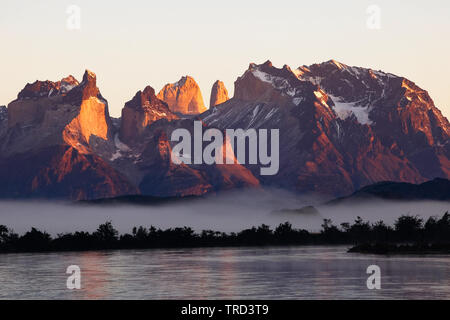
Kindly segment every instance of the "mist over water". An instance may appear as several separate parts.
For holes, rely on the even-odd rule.
[[[159,228],[168,228],[188,226],[197,231],[205,229],[227,232],[237,232],[250,227],[266,224],[274,228],[280,223],[288,221],[296,228],[306,229],[310,231],[319,231],[324,218],[332,219],[336,226],[343,222],[352,222],[358,216],[373,222],[380,220],[392,225],[398,217],[404,214],[419,215],[425,219],[431,216],[440,216],[445,212],[450,210],[450,202],[426,201],[409,201],[405,202],[378,200],[360,202],[356,204],[321,205],[326,199],[299,196],[288,192],[279,190],[240,190],[193,200],[181,201],[155,206],[145,206],[126,204],[103,205],[97,204],[81,204],[65,202],[30,201],[0,201],[0,223],[9,227],[19,234],[26,232],[33,226],[54,236],[60,233],[79,231],[94,231],[100,223],[111,220],[120,233],[131,232],[132,227],[142,225],[148,227],[152,225]],[[316,214],[308,213],[303,214],[275,212],[282,209],[298,209],[312,204],[320,212]]]

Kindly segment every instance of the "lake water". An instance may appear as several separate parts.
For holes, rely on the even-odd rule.
[[[321,247],[260,248],[225,248],[154,250],[106,251],[36,254],[14,254],[0,255],[0,299],[6,299],[389,299],[450,299],[450,255],[416,256],[400,256],[390,257],[346,253],[347,247]],[[66,285],[68,265],[78,265],[81,270],[81,290],[67,290]],[[366,285],[368,266],[374,264],[381,268],[381,290],[369,290]]]

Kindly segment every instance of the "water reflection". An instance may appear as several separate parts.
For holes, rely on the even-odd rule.
[[[167,250],[104,251],[42,254],[16,254],[0,255],[0,298],[29,299],[241,299],[381,299],[387,298],[400,299],[450,299],[450,256],[407,256],[395,257],[373,256],[346,253],[346,247],[293,247],[289,248],[226,248]],[[82,273],[82,290],[68,290],[66,286],[66,267],[73,264],[79,265]],[[382,289],[373,291],[367,289],[366,284],[367,277],[366,270],[370,264],[378,264],[382,271]]]
[[[108,257],[106,253],[102,252],[84,252],[80,254],[80,268],[82,271],[82,299],[99,299],[106,298],[105,294],[108,292],[108,284],[115,280],[111,273],[119,268],[107,268],[108,262]]]

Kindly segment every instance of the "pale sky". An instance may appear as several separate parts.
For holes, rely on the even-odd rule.
[[[223,80],[232,96],[234,82],[247,68],[250,62],[261,63],[269,59],[278,67],[288,64],[293,68],[334,59],[346,64],[381,70],[409,78],[428,92],[446,116],[450,118],[450,1],[446,0],[372,0],[332,0],[312,1],[290,0],[236,0],[216,1],[212,0],[168,1],[130,0],[126,1],[82,0],[0,0],[0,74],[1,78],[0,105],[5,105],[12,101],[27,82],[33,82],[38,79],[56,81],[70,74],[80,80],[85,69],[96,72],[100,90],[109,103],[111,116],[119,116],[125,102],[131,99],[138,90],[150,84],[158,92],[164,84],[174,82],[184,75],[192,75],[200,85],[207,107],[212,83],[218,79]],[[381,30],[371,30],[365,25],[369,16],[366,12],[369,5],[378,5],[381,10]],[[78,5],[81,10],[81,30],[67,29],[68,5]]]

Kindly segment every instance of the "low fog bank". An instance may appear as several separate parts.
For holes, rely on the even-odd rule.
[[[324,218],[332,219],[336,226],[343,222],[353,222],[358,215],[372,222],[382,220],[387,224],[392,224],[399,216],[404,214],[419,215],[426,219],[430,216],[441,215],[446,211],[450,211],[450,203],[433,201],[409,202],[370,200],[356,204],[320,205],[325,199],[303,197],[279,190],[249,191],[240,190],[204,198],[156,206],[138,206],[127,204],[120,205],[78,204],[59,202],[31,201],[0,201],[0,223],[9,227],[21,234],[34,226],[53,235],[60,233],[79,231],[94,231],[98,225],[110,220],[121,233],[130,232],[133,226],[154,226],[162,229],[187,226],[199,231],[206,229],[228,232],[236,232],[246,228],[263,224],[275,227],[280,223],[288,221],[296,228],[306,229],[310,231],[319,231]],[[283,209],[296,209],[310,205],[315,206],[319,212],[315,213],[276,212]]]

